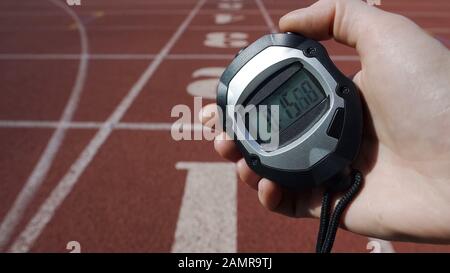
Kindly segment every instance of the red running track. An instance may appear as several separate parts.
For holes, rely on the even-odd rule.
[[[280,16],[291,10],[308,5],[313,1],[276,0],[246,0],[231,2],[224,0],[81,0],[81,6],[68,6],[64,0],[5,0],[0,3],[0,218],[0,251],[69,252],[66,246],[71,241],[78,241],[82,252],[166,252],[172,251],[309,252],[314,250],[317,222],[312,220],[290,219],[267,212],[259,205],[255,192],[236,180],[231,163],[226,163],[213,152],[212,144],[205,141],[173,141],[170,132],[172,107],[178,104],[193,106],[193,95],[201,95],[204,103],[212,102],[217,77],[241,46],[274,29]],[[449,48],[450,44],[450,3],[445,0],[426,1],[382,0],[381,8],[406,15],[426,29]],[[355,51],[327,40],[326,46],[340,68],[349,75],[360,67]],[[367,252],[368,238],[340,230],[334,250],[340,252]],[[450,251],[450,247],[394,242],[390,245],[398,252],[421,252]],[[235,42],[219,40],[222,35],[234,35]]]

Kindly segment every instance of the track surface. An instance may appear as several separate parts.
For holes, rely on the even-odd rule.
[[[169,127],[177,118],[171,117],[172,106],[179,104],[193,105],[193,95],[202,95],[204,104],[213,101],[215,82],[223,69],[241,46],[270,31],[275,31],[279,17],[288,11],[308,5],[312,1],[276,0],[235,0],[81,0],[81,6],[68,6],[65,1],[49,0],[1,0],[0,5],[0,144],[0,251],[66,252],[70,241],[78,241],[82,252],[140,252],[201,251],[253,252],[283,251],[308,252],[314,250],[317,222],[310,220],[290,219],[269,213],[259,205],[255,193],[237,181],[233,171],[234,165],[222,161],[213,151],[212,143],[204,141],[173,141]],[[403,14],[417,22],[448,47],[450,43],[450,3],[445,0],[426,1],[382,0],[381,8]],[[339,67],[346,73],[352,73],[360,67],[355,51],[330,41],[325,44]],[[368,238],[342,231],[338,233],[335,252],[367,252]],[[382,249],[391,247],[400,252],[420,252],[450,251],[450,246],[442,246],[381,242]]]

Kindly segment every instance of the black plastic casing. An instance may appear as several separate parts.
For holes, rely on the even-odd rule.
[[[327,69],[337,83],[336,94],[344,99],[344,118],[341,132],[335,150],[327,155],[308,169],[301,169],[294,171],[279,169],[264,165],[258,159],[257,155],[249,153],[234,135],[235,141],[250,168],[263,177],[267,178],[283,186],[293,189],[304,189],[324,185],[328,187],[340,187],[332,184],[338,179],[330,179],[338,176],[347,170],[349,166],[357,156],[362,138],[363,123],[361,102],[359,92],[353,82],[339,71],[329,57],[324,47],[318,42],[293,33],[279,33],[266,35],[257,40],[239,53],[227,68],[222,75],[217,90],[217,104],[222,110],[222,125],[224,129],[232,123],[227,121],[228,116],[226,112],[228,85],[233,78],[245,64],[261,51],[270,46],[282,46],[299,49],[308,57],[315,58]]]

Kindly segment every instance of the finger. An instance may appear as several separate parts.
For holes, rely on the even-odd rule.
[[[359,71],[352,77],[351,78],[355,84],[358,88],[359,90],[363,90],[362,72],[362,71],[361,70]]]
[[[235,162],[242,158],[242,154],[241,153],[234,142],[230,137],[225,134],[227,133],[222,132],[215,138],[214,143],[214,147],[218,154],[224,158],[233,162]]]
[[[275,212],[298,218],[319,218],[321,209],[321,201],[323,193],[321,189],[304,189],[300,191],[295,191],[288,189],[283,189],[283,198],[278,206],[275,210]]]
[[[273,182],[265,178],[264,178],[259,181],[258,186],[258,197],[261,204],[266,208],[272,211],[275,211],[279,206],[283,196],[283,193],[282,188]]]
[[[199,119],[202,124],[206,126],[210,127],[210,125],[215,123],[218,120],[217,105],[214,103],[204,106],[200,111],[199,114]]]
[[[380,16],[384,14],[390,14],[370,6],[359,0],[321,0],[306,8],[293,11],[285,15],[280,19],[279,24],[280,30],[284,32],[294,32],[299,33],[311,38],[319,40],[328,39],[332,37],[338,41],[352,47],[359,48],[359,43],[364,40],[364,36],[370,35],[371,30],[375,28],[370,26],[377,26],[383,22]]]
[[[215,150],[224,158],[234,162],[240,159],[242,156],[240,152],[233,141],[226,133],[222,132],[215,137],[214,144]],[[216,104],[209,104],[202,108],[199,114],[199,118],[202,123],[206,126],[209,124],[214,124],[218,117],[217,107]]]
[[[317,211],[316,204],[310,201],[313,200],[311,192],[307,190],[296,192],[290,189],[284,189],[273,181],[263,178],[258,182],[258,197],[260,202],[266,209],[291,217],[301,218],[310,217],[316,217]],[[320,212],[320,206],[319,208],[319,214]]]
[[[240,179],[252,188],[256,190],[258,189],[258,183],[261,178],[258,174],[257,174],[247,165],[246,161],[242,157],[237,163],[237,172],[239,176]]]
[[[317,218],[320,216],[321,202],[321,198],[323,193],[322,189],[304,189],[300,191],[284,188],[274,182],[264,178],[262,178],[258,184],[258,197],[262,205],[266,208],[274,212],[282,214],[290,217],[303,218]]]

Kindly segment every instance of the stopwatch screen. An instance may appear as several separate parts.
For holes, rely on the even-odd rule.
[[[269,96],[259,103],[259,105],[267,105],[270,114],[270,106],[277,105],[279,106],[279,112],[278,131],[280,132],[287,128],[307,113],[325,99],[326,95],[316,81],[314,81],[311,74],[305,69],[301,69],[291,76],[291,77]],[[274,119],[275,124],[278,122]]]

